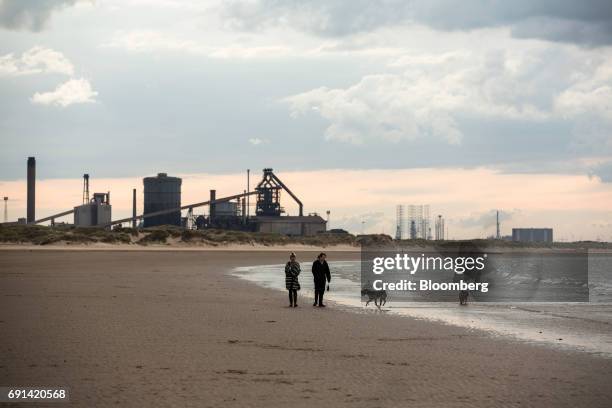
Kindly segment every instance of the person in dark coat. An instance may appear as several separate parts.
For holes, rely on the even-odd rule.
[[[297,307],[297,292],[300,288],[298,277],[301,271],[300,265],[296,260],[296,255],[292,252],[290,255],[290,259],[287,263],[285,267],[285,276],[286,288],[289,293],[290,307]]]
[[[321,253],[313,263],[312,268],[312,272],[314,280],[315,296],[315,300],[312,306],[326,307],[323,303],[323,297],[325,290],[326,283],[329,283],[331,280],[331,276],[329,267],[326,261],[326,253]],[[329,284],[328,287],[329,290]]]

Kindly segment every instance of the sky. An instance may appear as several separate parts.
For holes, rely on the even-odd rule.
[[[130,213],[131,187],[142,188],[142,177],[162,172],[184,177],[183,202],[206,200],[210,187],[230,194],[244,190],[244,169],[252,168],[255,180],[263,167],[272,167],[303,200],[307,212],[331,213],[331,226],[366,232],[394,233],[396,204],[431,204],[432,213],[445,215],[451,238],[483,237],[494,233],[494,210],[502,211],[502,233],[511,234],[511,227],[553,227],[557,239],[612,239],[612,2],[601,0],[484,1],[434,0],[290,0],[208,1],[143,0],[0,0],[0,195],[9,196],[9,219],[24,215],[25,200],[25,163],[28,156],[37,157],[39,185],[38,215],[44,216],[80,203],[82,173],[91,174],[93,190],[112,191],[115,216]],[[286,196],[284,203],[289,213],[296,210]]]

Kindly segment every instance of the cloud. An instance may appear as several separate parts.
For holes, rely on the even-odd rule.
[[[612,86],[612,57],[609,56],[597,65],[586,75],[583,73],[578,73],[582,77],[563,90],[555,101],[556,109],[568,115],[583,115],[587,114],[599,116],[612,121]]]
[[[250,138],[248,139],[249,143],[255,146],[266,143],[269,143],[269,140],[265,139],[257,138]]]
[[[61,53],[51,49],[39,46],[35,46],[18,57],[14,56],[12,53],[0,56],[0,76],[14,76],[29,75],[43,73],[56,73],[68,75],[73,75],[74,71],[74,65]]]
[[[64,107],[74,104],[85,103],[91,103],[95,102],[95,97],[99,94],[95,91],[93,91],[89,81],[85,79],[71,79],[59,85],[58,85],[54,91],[40,93],[36,93],[31,97],[31,102],[35,104],[50,105],[54,105]]]
[[[462,51],[439,55],[407,55],[390,64],[394,67],[403,67],[400,73],[390,72],[365,76],[358,82],[346,88],[318,88],[284,98],[293,117],[308,115],[320,116],[329,123],[324,133],[327,139],[357,144],[387,142],[413,141],[423,138],[442,140],[458,146],[471,131],[470,123],[499,123],[500,128],[512,123],[523,123],[553,126],[564,121],[597,123],[596,132],[599,136],[591,136],[577,128],[577,142],[580,137],[597,142],[591,148],[599,148],[612,129],[611,94],[612,68],[612,57],[604,54],[585,59],[583,53],[572,53],[561,50],[546,49],[542,50],[515,52],[493,51],[482,53]],[[493,140],[499,136],[493,134],[488,137]]]
[[[53,12],[72,6],[80,0],[0,0],[0,26],[8,29],[38,31],[42,30]]]
[[[63,54],[57,51],[39,46],[35,46],[18,57],[11,53],[0,57],[0,77],[13,77],[40,74],[49,74],[54,73],[66,75],[72,77],[76,71],[70,60],[66,58]],[[35,93],[30,99],[33,104],[54,105],[65,107],[77,103],[90,103],[95,101],[96,92],[91,89],[91,84],[86,79],[76,79],[72,78],[67,81],[58,85],[54,91],[39,93]]]
[[[612,183],[612,159],[611,161],[603,162],[596,165],[591,169],[590,175],[599,178],[603,182],[608,183]]]
[[[536,38],[552,41],[567,42],[592,46],[612,44],[612,4],[607,0],[591,0],[584,2],[569,0],[547,0],[539,1],[523,0],[507,1],[417,0],[410,1],[398,0],[306,0],[280,1],[272,0],[234,1],[225,5],[221,14],[229,21],[231,26],[244,30],[258,30],[278,26],[285,26],[320,36],[329,37],[347,36],[358,33],[374,31],[381,28],[403,24],[422,24],[441,31],[470,30],[491,27],[510,27],[512,35],[519,38]]]
[[[446,110],[426,106],[419,108],[425,95],[434,91],[430,88],[435,85],[428,81],[421,82],[421,91],[410,84],[410,79],[401,75],[383,74],[366,76],[358,83],[346,89],[331,89],[322,87],[283,99],[289,106],[293,117],[311,113],[322,117],[329,121],[330,125],[325,131],[326,139],[358,144],[374,141],[396,142],[416,139],[427,134],[444,139],[453,144],[460,143],[462,135],[456,123]],[[453,104],[452,100],[445,103]]]

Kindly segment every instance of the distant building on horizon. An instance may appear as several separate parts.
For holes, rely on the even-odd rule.
[[[553,243],[553,228],[512,228],[512,241],[519,242],[538,242]]]

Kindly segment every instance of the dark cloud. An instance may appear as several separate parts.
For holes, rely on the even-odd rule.
[[[39,31],[43,28],[53,12],[62,8],[74,5],[79,0],[0,0],[0,26],[4,28],[15,30],[22,30]]]
[[[608,0],[588,0],[580,2],[569,0],[547,0],[541,1],[519,0],[511,1],[495,0],[491,1],[433,0],[305,0],[282,1],[274,0],[259,0],[255,2],[233,2],[226,6],[224,13],[236,27],[247,30],[255,30],[278,25],[285,25],[321,36],[342,36],[375,30],[382,27],[408,23],[420,23],[442,31],[469,30],[490,27],[509,26],[513,36],[521,38],[534,38],[592,46],[612,44],[612,2]]]

